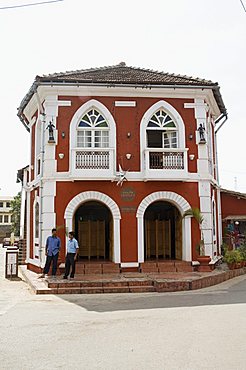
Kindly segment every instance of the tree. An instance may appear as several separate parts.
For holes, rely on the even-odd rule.
[[[17,236],[21,235],[20,234],[20,222],[21,204],[21,192],[20,192],[15,196],[13,201],[11,201],[12,215],[12,227],[11,231]]]

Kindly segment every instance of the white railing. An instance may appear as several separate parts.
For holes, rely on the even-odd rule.
[[[187,171],[187,149],[162,149],[157,148],[153,149],[145,149],[145,175],[152,177],[152,175],[157,174],[157,177],[161,176],[162,178],[164,175],[164,173],[168,173],[169,176],[172,172],[175,177],[175,173]]]
[[[109,169],[110,164],[109,161],[110,157],[110,153],[107,149],[107,151],[102,150],[98,151],[93,150],[89,151],[81,150],[76,150],[75,159],[75,168],[78,169]]]
[[[182,152],[175,152],[171,151],[173,152],[149,152],[149,168],[152,169],[184,169],[184,153]]]
[[[94,148],[88,149],[80,148],[76,148],[71,151],[71,170],[70,172],[72,177],[96,178],[112,178],[114,174],[115,161],[114,156],[114,150],[110,148],[100,149]]]

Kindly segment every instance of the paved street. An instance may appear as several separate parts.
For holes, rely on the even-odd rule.
[[[7,369],[106,369],[172,369],[246,369],[246,277],[242,276],[216,286],[197,291],[170,293],[124,294],[41,296],[34,296],[23,281],[7,281],[3,279],[3,248],[0,248],[0,369]]]

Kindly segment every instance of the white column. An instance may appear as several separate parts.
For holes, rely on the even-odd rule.
[[[191,217],[187,216],[183,219],[182,226],[182,260],[187,261],[192,261],[192,257],[191,238]]]
[[[114,249],[113,258],[113,262],[118,263],[122,262],[121,261],[120,250],[120,219],[114,218],[114,231],[113,229],[114,235]]]
[[[26,254],[26,262],[29,262],[30,256],[30,223],[30,193],[28,190],[26,195],[27,197],[26,209],[27,215],[26,223],[27,223],[27,232],[26,249],[27,247]]]
[[[141,216],[137,218],[138,238],[138,261],[139,263],[143,263],[144,261],[144,221],[143,216]]]
[[[201,181],[200,180],[199,185],[200,210],[204,218],[204,220],[202,224],[202,230],[204,239],[205,247],[205,255],[209,255],[212,259],[213,257],[213,236],[212,215],[212,211],[211,190],[211,186],[209,181]]]
[[[41,258],[42,262],[42,265],[44,265],[45,259],[45,246],[46,240],[49,235],[51,235],[51,231],[53,227],[56,227],[56,221],[55,204],[56,186],[56,182],[54,181],[45,181],[44,179],[43,183],[42,200],[42,214],[41,218],[42,222],[41,226],[42,238],[42,254]]]

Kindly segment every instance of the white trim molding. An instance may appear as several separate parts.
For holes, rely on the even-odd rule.
[[[136,107],[136,101],[115,101],[115,106],[118,107]]]
[[[121,263],[121,268],[132,268],[139,267],[139,263],[137,262],[127,262],[125,263]]]
[[[177,207],[183,217],[184,212],[191,208],[190,204],[180,195],[176,193],[172,192],[164,191],[152,193],[143,199],[138,208],[136,213],[138,228],[138,262],[143,264],[144,260],[144,215],[146,210],[148,206],[154,202],[159,201],[167,201],[171,203]],[[186,261],[191,261],[191,222],[190,217],[186,216],[182,221],[182,259]]]
[[[65,211],[64,216],[66,226],[66,230],[68,231],[72,230],[73,224],[73,218],[78,207],[84,203],[93,200],[99,201],[107,206],[111,212],[113,219],[114,244],[113,249],[113,262],[117,263],[121,263],[120,250],[120,221],[121,217],[120,210],[118,206],[114,200],[107,195],[103,193],[95,191],[87,191],[79,194],[74,197],[68,204]]]
[[[82,105],[75,113],[70,123],[70,165],[69,163],[70,171],[70,176],[75,176],[86,178],[95,176],[95,169],[76,169],[75,167],[76,148],[80,151],[86,151],[90,152],[95,150],[95,148],[77,148],[77,129],[79,121],[86,112],[93,108],[97,109],[105,118],[109,126],[109,147],[102,150],[107,150],[109,153],[109,169],[97,169],[97,171],[99,178],[109,179],[113,179],[116,169],[116,124],[114,119],[112,115],[105,105],[94,99],[91,99]]]
[[[181,116],[175,108],[164,100],[160,100],[151,106],[144,114],[140,124],[140,151],[141,171],[144,175],[145,178],[159,177],[163,180],[163,171],[150,170],[148,162],[148,151],[151,149],[147,147],[147,137],[146,132],[148,123],[151,118],[159,109],[163,109],[173,120],[177,126],[178,134],[178,147],[175,151],[179,150],[183,152],[184,158],[184,170],[177,170],[167,171],[176,178],[183,178],[187,176],[187,150],[185,150],[185,125],[183,120]],[[161,151],[161,148],[158,150]]]

